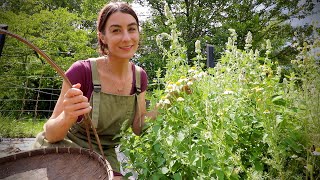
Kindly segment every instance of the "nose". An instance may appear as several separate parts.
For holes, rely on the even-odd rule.
[[[125,41],[130,41],[131,37],[130,38],[130,33],[128,31],[124,31],[123,34],[122,40]]]

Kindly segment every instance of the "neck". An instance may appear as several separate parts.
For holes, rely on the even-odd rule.
[[[115,76],[121,79],[126,78],[129,72],[130,65],[129,64],[129,59],[114,59],[111,57],[106,57],[105,62],[107,70],[107,71],[111,73]]]

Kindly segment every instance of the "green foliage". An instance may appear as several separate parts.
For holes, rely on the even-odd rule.
[[[219,60],[224,51],[225,45],[228,39],[228,29],[235,29],[238,35],[237,45],[239,49],[244,49],[245,43],[245,36],[249,30],[253,35],[253,40],[252,45],[253,49],[260,49],[262,53],[266,50],[261,47],[265,39],[269,39],[273,45],[274,49],[270,58],[279,61],[280,64],[288,64],[297,53],[297,51],[286,43],[293,41],[293,37],[294,31],[301,32],[305,32],[306,37],[310,35],[310,26],[292,27],[289,23],[294,18],[300,19],[305,17],[310,14],[314,4],[311,0],[307,0],[304,5],[299,1],[265,0],[266,1],[235,1],[231,0],[225,1],[200,0],[188,1],[179,1],[165,0],[161,1],[155,0],[138,0],[139,3],[149,5],[151,8],[152,17],[148,21],[143,24],[143,40],[141,53],[142,55],[141,60],[145,62],[147,71],[151,80],[156,77],[154,73],[158,68],[163,68],[165,65],[161,58],[161,51],[154,43],[156,35],[162,32],[170,33],[170,29],[167,25],[165,20],[164,3],[167,3],[175,18],[177,26],[181,32],[181,36],[187,49],[186,54],[190,63],[192,63],[191,59],[196,56],[194,46],[195,40],[201,40],[202,52],[205,52],[205,44],[212,44],[215,49],[214,55],[216,60]]]
[[[77,60],[85,59],[97,56],[96,45],[96,35],[95,31],[91,32],[86,29],[80,16],[77,11],[72,12],[69,5],[62,1],[54,1],[40,3],[37,1],[14,1],[18,4],[27,5],[25,6],[14,6],[9,1],[0,7],[5,11],[0,11],[1,23],[9,26],[9,31],[19,35],[28,40],[42,50],[64,70],[67,70],[71,64]],[[1,70],[0,75],[0,80],[1,86],[0,99],[31,99],[33,100],[40,99],[48,100],[53,98],[49,94],[45,93],[39,93],[34,88],[43,88],[60,89],[62,80],[48,63],[34,51],[22,43],[8,36],[7,36],[0,63]],[[49,110],[54,108],[50,103],[44,103],[36,105],[35,102],[30,101],[26,103],[17,103],[17,101],[0,102],[0,108],[5,110],[18,109],[44,109]],[[7,87],[18,87],[15,89],[10,89],[10,91],[2,91]],[[41,117],[47,117],[48,113],[42,113]],[[60,94],[56,90],[49,93]],[[15,117],[20,117],[18,111]],[[53,100],[58,98],[54,96]]]
[[[185,49],[180,43],[179,33],[176,28],[174,18],[169,11],[165,11],[168,18],[167,25],[172,29],[170,34],[161,33],[157,40],[158,45],[163,51],[163,56],[166,61],[166,72],[163,78],[158,77],[159,83],[165,82],[165,89],[158,88],[153,91],[151,103],[151,107],[158,103],[159,115],[155,121],[148,121],[143,135],[135,136],[130,129],[124,132],[121,144],[121,150],[128,158],[128,162],[123,164],[125,167],[134,169],[139,175],[138,179],[301,179],[305,177],[318,177],[317,173],[320,169],[319,158],[309,150],[312,145],[319,147],[319,129],[320,81],[320,69],[317,61],[309,49],[319,48],[319,43],[314,43],[312,47],[306,43],[301,49],[301,53],[296,61],[296,71],[282,81],[281,68],[269,59],[272,52],[271,42],[267,39],[264,52],[261,56],[261,51],[252,49],[252,34],[248,33],[245,39],[245,50],[241,50],[237,47],[238,36],[235,30],[230,29],[231,34],[229,38],[223,55],[215,68],[203,71],[201,67],[201,57],[199,53],[199,42],[196,43],[196,48],[197,57],[193,67],[186,64]],[[191,95],[183,89],[186,85],[192,89]],[[166,49],[164,44],[168,38],[170,44]]]
[[[9,116],[4,116],[0,114],[0,137],[5,138],[23,138],[36,137],[37,134],[43,130],[43,126],[45,122],[44,120],[36,120],[36,121],[31,119],[29,120],[13,120],[16,118],[7,117]]]

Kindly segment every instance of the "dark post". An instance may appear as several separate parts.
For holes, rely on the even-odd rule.
[[[5,34],[0,34],[0,58],[2,55],[2,50],[4,46],[5,40]],[[2,24],[0,24],[0,28],[6,30],[8,29],[8,25]]]
[[[213,45],[208,44],[206,45],[207,61],[207,68],[213,68],[215,66],[214,57],[214,49]]]

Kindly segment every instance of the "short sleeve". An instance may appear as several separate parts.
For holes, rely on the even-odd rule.
[[[142,69],[141,74],[141,92],[143,92],[147,90],[148,84],[148,77],[146,71],[141,68]]]
[[[66,71],[66,75],[69,79],[72,85],[73,84],[79,83],[81,84],[81,88],[80,88],[86,97],[89,99],[91,95],[90,89],[92,89],[92,85],[91,70],[90,61],[86,60],[80,60],[82,61],[77,61],[71,65],[69,69]]]
[[[89,100],[93,89],[92,84],[91,65],[89,60],[80,60],[82,61],[77,61],[71,65],[69,69],[66,71],[66,75],[72,84],[80,83],[81,84],[81,88],[80,88],[84,95],[85,95]],[[79,122],[82,120],[83,116],[79,116],[77,122]]]

